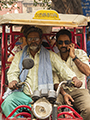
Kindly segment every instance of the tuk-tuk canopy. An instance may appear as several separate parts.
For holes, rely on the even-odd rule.
[[[87,24],[87,17],[83,16],[84,15],[72,14],[60,14],[53,10],[40,10],[35,13],[36,14],[30,13],[17,13],[5,14],[1,16],[0,17],[0,25],[5,25],[3,24],[7,25],[11,24],[18,25],[35,25],[39,26],[37,25],[42,26],[56,26],[60,27],[58,26],[67,27],[71,27],[86,26]]]

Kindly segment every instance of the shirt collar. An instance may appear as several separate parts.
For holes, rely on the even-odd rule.
[[[27,49],[27,54],[30,54],[29,50],[29,46]],[[38,52],[35,54],[40,54],[41,47]]]
[[[63,60],[65,62],[69,61],[71,57],[69,55],[67,61],[65,61]],[[59,55],[61,59],[62,59],[60,53],[61,52],[56,53]]]

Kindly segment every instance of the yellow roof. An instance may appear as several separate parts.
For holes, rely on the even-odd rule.
[[[47,19],[47,16],[45,19],[45,16],[39,19],[40,18],[35,17],[35,14],[31,13],[13,13],[9,14],[5,14],[2,16],[0,16],[0,25],[7,24],[23,25],[35,25],[39,26],[37,25],[42,26],[60,26],[71,27],[86,26],[87,24],[87,17],[83,16],[84,15],[72,14],[58,14],[58,17],[60,18],[56,19]],[[44,10],[44,12],[46,12],[46,11],[48,12],[53,10]],[[41,15],[39,10],[39,16]],[[44,13],[43,14],[42,16],[46,14]],[[51,13],[50,15],[52,15]]]

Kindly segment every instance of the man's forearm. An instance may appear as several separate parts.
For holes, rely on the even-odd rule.
[[[66,94],[66,93],[63,88],[64,87],[61,87],[60,92],[63,96]]]
[[[79,59],[75,59],[74,62],[80,71],[87,76],[89,76],[90,74],[90,69],[88,65],[84,63],[78,58]]]

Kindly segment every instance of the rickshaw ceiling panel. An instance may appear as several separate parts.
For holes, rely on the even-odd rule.
[[[87,17],[83,16],[84,15],[72,14],[58,14],[60,19],[61,20],[55,19],[57,20],[50,20],[48,19],[47,21],[46,17],[44,20],[44,16],[42,19],[35,19],[35,17],[33,13],[12,13],[10,14],[5,14],[2,16],[0,16],[0,25],[5,25],[3,24],[7,25],[5,24],[9,25],[7,24],[18,25],[35,25],[39,26],[37,25],[42,26],[58,26],[73,27],[86,26],[88,24]]]

